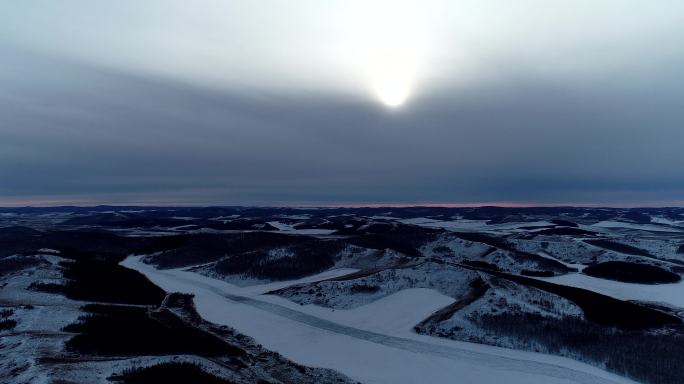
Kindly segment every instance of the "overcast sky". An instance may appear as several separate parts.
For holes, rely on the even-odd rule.
[[[677,0],[623,0],[321,1],[317,0],[165,1],[26,0],[0,2],[0,205],[74,203],[227,204],[490,203],[636,205],[683,205],[684,197],[684,2]]]

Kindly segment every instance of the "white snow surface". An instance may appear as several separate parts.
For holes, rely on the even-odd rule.
[[[403,290],[365,305],[349,310],[334,310],[308,304],[307,312],[329,320],[362,329],[393,335],[410,336],[410,331],[414,326],[434,312],[454,302],[453,298],[442,294],[433,289],[417,288]]]
[[[467,232],[471,231],[480,232],[512,232],[524,231],[520,228],[537,227],[553,226],[551,222],[544,220],[531,221],[509,222],[497,224],[487,224],[488,220],[474,220],[466,219],[440,220],[429,218],[420,217],[418,218],[402,219],[398,220],[400,223],[430,228],[441,228],[452,231],[462,231]]]
[[[684,220],[673,220],[669,218],[655,216],[651,216],[651,221],[654,223],[658,224],[671,225],[678,226],[684,224]]]
[[[579,273],[571,273],[569,274],[546,278],[537,278],[539,279],[563,285],[571,286],[586,289],[624,300],[634,300],[668,304],[680,308],[684,309],[684,280],[677,283],[648,285],[650,284],[641,284],[627,283],[599,278]]]
[[[616,229],[622,228],[629,229],[649,231],[662,232],[676,232],[674,233],[682,232],[682,230],[677,228],[669,227],[663,225],[630,223],[626,222],[609,220],[607,221],[602,221],[591,225],[591,227],[599,228]]]
[[[37,252],[41,253],[56,254],[60,254],[60,251],[58,250],[53,249],[49,248],[42,248],[37,251]]]
[[[301,364],[334,369],[364,383],[455,383],[491,384],[510,383],[540,384],[581,383],[585,384],[630,383],[634,382],[580,362],[560,357],[430,337],[409,332],[414,321],[451,302],[450,298],[430,289],[412,289],[401,291],[372,303],[350,310],[333,310],[312,305],[300,306],[283,298],[262,293],[289,285],[283,282],[241,288],[231,284],[184,270],[159,270],[142,262],[140,257],[129,257],[121,264],[139,271],[168,292],[184,292],[194,294],[198,312],[208,321],[231,326],[240,332],[251,336],[265,347]],[[347,271],[328,271],[323,274],[289,283],[300,283],[304,280],[318,280],[323,276],[335,276]]]
[[[443,228],[449,230],[459,231],[460,230],[464,231],[479,230],[486,226],[486,220],[471,220],[463,219],[451,221],[446,221],[420,217],[418,218],[402,219],[398,220],[400,223],[431,228]]]
[[[292,234],[311,235],[329,235],[336,231],[335,230],[327,229],[307,228],[299,229],[294,226],[284,223],[277,221],[269,221],[267,223],[276,228],[280,232]]]

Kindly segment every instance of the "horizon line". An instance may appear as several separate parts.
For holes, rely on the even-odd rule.
[[[154,208],[207,208],[211,207],[222,208],[260,208],[325,209],[344,208],[353,209],[372,208],[376,209],[385,208],[482,208],[486,207],[503,208],[584,208],[627,209],[684,208],[684,201],[675,201],[656,203],[640,203],[636,204],[622,203],[576,203],[566,202],[544,203],[510,202],[445,203],[423,202],[399,203],[395,202],[377,203],[364,202],[346,203],[267,203],[262,204],[256,203],[250,204],[242,203],[238,204],[212,203],[163,202],[159,203],[141,202],[122,203],[86,202],[48,201],[33,203],[23,201],[16,204],[0,205],[0,210],[30,208],[95,208],[102,207],[123,208],[127,207]]]

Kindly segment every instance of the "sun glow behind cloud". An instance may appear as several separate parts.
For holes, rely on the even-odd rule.
[[[389,107],[398,107],[402,105],[410,95],[413,85],[415,73],[414,65],[412,65],[413,58],[401,54],[401,52],[389,52],[387,53],[382,53],[372,62],[369,74],[372,89],[382,103]]]
[[[362,1],[351,1],[344,3],[335,12],[335,21],[341,27],[336,30],[341,32],[336,38],[341,49],[338,55],[341,61],[350,63],[354,71],[373,97],[385,105],[393,108],[402,105],[420,85],[420,72],[429,52],[430,42],[435,40],[436,36],[431,36],[430,21],[430,6],[426,7],[424,2],[408,1],[394,1],[383,0],[374,2]]]

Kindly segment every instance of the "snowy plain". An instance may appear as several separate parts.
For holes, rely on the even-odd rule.
[[[329,235],[335,232],[335,230],[327,229],[306,228],[302,229],[296,227],[288,224],[276,221],[269,221],[267,223],[276,228],[282,233],[294,234],[307,235]]]
[[[252,337],[265,347],[301,364],[334,369],[364,383],[467,383],[498,384],[504,381],[508,383],[552,384],[569,383],[634,383],[629,380],[583,363],[560,357],[430,337],[412,333],[410,327],[436,310],[452,302],[451,298],[429,289],[412,289],[399,292],[367,305],[350,310],[337,310],[309,305],[301,306],[280,297],[262,294],[268,291],[304,281],[281,282],[249,287],[241,287],[184,270],[158,270],[142,261],[140,256],[127,258],[122,265],[139,271],[166,291],[192,293],[199,313],[207,320],[219,324],[224,324]],[[348,270],[333,270],[305,279],[313,281],[346,274]]]
[[[590,226],[594,228],[617,229],[627,229],[648,231],[661,232],[672,232],[676,233],[683,232],[681,228],[668,227],[664,225],[644,224],[631,223],[611,220],[601,221]]]
[[[684,280],[677,283],[661,284],[640,284],[628,283],[598,278],[580,273],[569,273],[569,274],[546,278],[538,278],[538,279],[564,285],[587,289],[623,300],[633,300],[668,304],[679,308],[684,309]]]

